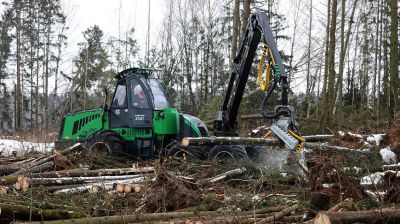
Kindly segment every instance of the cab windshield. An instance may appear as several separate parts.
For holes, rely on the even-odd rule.
[[[154,109],[157,110],[162,110],[162,109],[170,107],[169,103],[167,99],[163,90],[157,80],[153,78],[149,78],[148,81],[148,82],[154,98]]]

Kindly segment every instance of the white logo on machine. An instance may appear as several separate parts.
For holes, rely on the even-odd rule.
[[[133,115],[135,116],[135,120],[138,121],[143,121],[145,117],[145,115],[143,114],[139,114],[137,115]]]
[[[120,114],[120,110],[118,108],[116,111],[115,109],[115,114],[118,115]]]

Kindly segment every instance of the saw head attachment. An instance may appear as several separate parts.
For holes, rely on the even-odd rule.
[[[275,107],[276,114],[280,114],[274,121],[270,127],[270,129],[274,135],[278,137],[288,148],[294,151],[301,152],[302,148],[302,144],[306,141],[298,134],[298,125],[294,118],[294,108],[291,106],[285,106],[279,105]]]

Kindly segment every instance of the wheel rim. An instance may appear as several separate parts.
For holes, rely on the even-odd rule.
[[[231,153],[227,151],[221,151],[219,152],[215,155],[214,160],[219,161],[231,161],[235,159],[235,156]]]
[[[94,156],[99,157],[105,157],[110,156],[111,152],[111,149],[106,143],[102,142],[95,142],[97,143],[93,144],[89,151],[89,155],[92,157]]]

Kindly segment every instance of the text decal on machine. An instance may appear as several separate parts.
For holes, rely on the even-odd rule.
[[[145,116],[144,114],[139,114],[137,115],[133,115],[135,116],[135,120],[140,121],[144,120]]]

